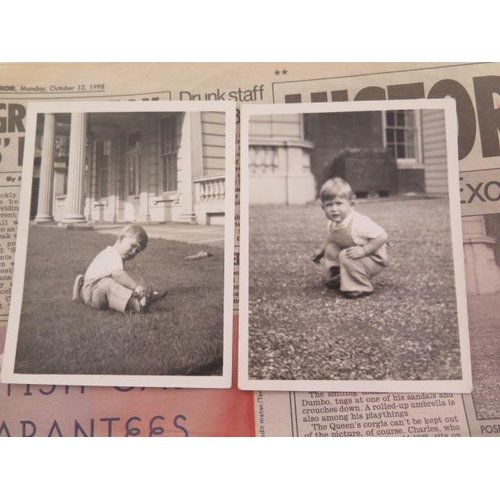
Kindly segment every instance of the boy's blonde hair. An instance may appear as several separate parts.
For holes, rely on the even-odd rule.
[[[141,226],[134,224],[129,224],[123,228],[119,236],[119,237],[126,236],[131,238],[135,237],[139,243],[141,247],[142,252],[147,246],[148,242],[148,236],[145,230]]]
[[[334,177],[334,178],[327,180],[320,189],[319,196],[322,202],[330,201],[337,197],[344,198],[350,201],[354,200],[355,195],[350,185],[346,181],[339,177]]]

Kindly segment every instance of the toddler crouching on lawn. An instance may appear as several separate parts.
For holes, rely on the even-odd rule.
[[[317,265],[323,257],[331,286],[340,278],[340,289],[346,298],[360,298],[371,294],[374,290],[371,279],[378,274],[386,267],[388,262],[387,245],[388,236],[384,229],[367,217],[353,210],[354,194],[349,184],[340,178],[336,177],[325,182],[320,191],[320,197],[324,213],[329,221],[327,227],[328,235],[324,245],[312,255],[313,260]]]
[[[147,247],[148,236],[145,230],[140,226],[131,224],[124,227],[113,246],[109,246],[98,254],[90,264],[85,274],[76,276],[73,288],[73,301],[83,300],[86,305],[99,310],[106,310],[146,312],[152,304],[165,295],[155,291],[150,287],[145,287],[137,283],[124,269],[123,262],[132,259]]]

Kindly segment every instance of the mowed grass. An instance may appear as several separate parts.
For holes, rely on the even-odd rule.
[[[98,234],[91,231],[67,230],[51,227],[30,226],[24,293],[15,368],[17,373],[58,374],[191,375],[220,375],[222,371],[223,333],[223,287],[224,257],[222,249],[211,248],[212,256],[204,259],[187,261],[183,257],[197,253],[203,247],[179,242],[150,239],[147,249],[125,265],[125,269],[137,280],[161,290],[169,290],[165,300],[153,305],[149,313],[144,314],[97,311],[71,300],[73,282],[76,275],[84,272],[96,254],[115,241],[115,236]]]
[[[323,380],[429,380],[461,378],[460,353],[451,241],[447,200],[432,199],[361,202],[355,208],[370,217],[386,229],[390,239],[390,266],[374,279],[375,291],[372,296],[354,300],[345,299],[338,291],[327,289],[324,285],[324,268],[311,262],[311,255],[322,243],[326,235],[326,221],[319,204],[304,206],[255,206],[250,209],[249,375],[252,379]]]

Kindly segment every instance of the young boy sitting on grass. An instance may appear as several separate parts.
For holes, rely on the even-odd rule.
[[[73,288],[73,301],[82,300],[87,305],[95,309],[102,310],[109,309],[119,311],[147,312],[152,303],[166,295],[155,291],[150,287],[145,287],[137,283],[124,269],[123,263],[133,258],[146,248],[148,241],[148,236],[145,230],[140,226],[131,224],[124,227],[113,246],[109,246],[98,254],[90,264],[85,274],[76,276]]]
[[[324,213],[329,221],[327,227],[328,235],[323,247],[315,252],[312,257],[313,261],[317,264],[324,258],[330,286],[336,286],[340,277],[340,289],[346,298],[360,298],[372,294],[374,290],[371,279],[378,274],[386,267],[388,262],[387,245],[388,236],[384,229],[367,217],[353,210],[354,194],[349,184],[340,178],[336,177],[325,182],[320,191],[320,197]]]

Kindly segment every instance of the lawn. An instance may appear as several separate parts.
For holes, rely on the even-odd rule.
[[[53,227],[30,226],[26,275],[15,369],[16,373],[57,374],[188,375],[221,375],[223,346],[223,287],[224,257],[222,249],[214,248],[210,250],[214,255],[200,260],[183,260],[186,256],[196,254],[203,247],[179,242],[150,239],[147,249],[132,261],[125,264],[125,268],[134,278],[142,277],[145,284],[150,284],[157,289],[168,290],[168,295],[162,302],[154,305],[149,313],[141,314],[94,310],[71,300],[73,282],[76,275],[83,272],[98,252],[115,241],[114,236],[97,234],[92,231],[66,230]]]
[[[419,380],[460,379],[461,375],[456,303],[447,200],[434,199],[369,201],[357,204],[357,210],[369,216],[387,230],[390,240],[390,266],[374,279],[375,291],[372,296],[354,300],[345,299],[338,291],[325,288],[323,268],[311,262],[312,252],[323,243],[326,233],[326,220],[318,204],[303,206],[256,206],[250,208],[249,359],[249,375],[250,379],[285,380]]]

